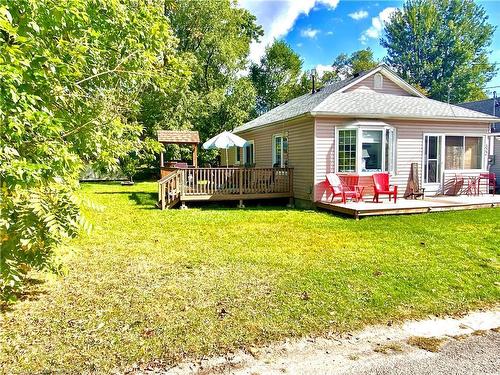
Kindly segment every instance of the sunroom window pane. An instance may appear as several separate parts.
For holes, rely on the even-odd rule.
[[[338,172],[355,172],[356,168],[356,130],[339,130],[339,139],[338,156],[339,154],[338,163]]]
[[[465,144],[464,167],[466,169],[481,169],[482,151],[482,137],[465,137]]]
[[[282,144],[282,140],[280,136],[276,136],[275,139],[274,149],[275,159],[274,167],[281,167],[281,160],[282,150],[281,148]]]
[[[463,164],[464,146],[463,142],[465,137],[459,136],[445,136],[445,169],[450,170],[456,170],[463,169]]]
[[[382,150],[383,140],[382,138],[383,134],[383,130],[362,130],[362,153],[363,165],[362,172],[373,172],[382,171]]]
[[[283,161],[283,165],[284,167],[288,167],[288,139],[287,137],[283,137],[282,140],[282,145]]]

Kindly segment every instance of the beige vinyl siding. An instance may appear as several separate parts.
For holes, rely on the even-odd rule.
[[[312,200],[313,172],[314,167],[313,162],[313,158],[314,154],[313,149],[314,142],[313,125],[313,118],[303,119],[288,121],[275,125],[268,126],[237,133],[238,135],[247,140],[253,140],[255,149],[255,162],[257,168],[268,168],[273,166],[272,153],[272,145],[273,135],[288,131],[288,153],[289,167],[294,168],[294,177],[293,181],[294,189],[294,196],[299,199]]]
[[[430,121],[385,120],[385,122],[396,129],[396,168],[395,175],[391,177],[391,183],[398,185],[398,195],[403,195],[407,184],[411,163],[416,162],[419,166],[419,176],[422,176],[423,137],[424,133],[432,133],[479,136],[484,136],[488,130],[488,124],[472,123],[451,123]],[[335,171],[335,127],[353,120],[349,119],[317,118],[315,124],[316,161],[315,182],[315,201],[327,199],[328,194],[325,182],[325,175]],[[445,176],[446,181],[461,173],[467,176],[477,175],[487,170],[477,171],[456,170],[458,171],[446,171]],[[361,176],[360,184],[368,187],[366,191],[367,196],[372,194],[371,184],[371,176]],[[432,195],[441,191],[435,190],[426,190],[426,194]],[[484,142],[483,147],[487,147],[487,142]],[[483,161],[483,169],[487,167]]]
[[[395,83],[387,77],[383,75],[383,85],[381,89],[374,89],[374,75],[371,76],[366,78],[362,80],[346,90],[345,92],[353,91],[359,89],[371,90],[380,93],[396,95],[403,96],[414,96],[402,88]]]
[[[227,150],[228,162],[229,166],[233,166],[237,165],[236,158],[236,147],[232,147]],[[221,160],[221,164],[222,166],[226,166],[226,154],[225,150],[221,150],[220,152]],[[241,159],[243,159],[243,149],[241,149],[240,154]],[[243,160],[241,160],[239,164],[243,165]]]
[[[327,198],[327,185],[325,184],[326,174],[329,173],[335,172],[335,157],[336,153],[335,140],[335,127],[347,121],[344,119],[335,119],[315,118],[315,151],[314,194],[313,201],[323,200]]]

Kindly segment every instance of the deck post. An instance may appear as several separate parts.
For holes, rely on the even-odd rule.
[[[186,175],[186,171],[187,170],[183,169],[181,170],[180,171],[180,185],[179,194],[179,198],[182,199],[185,193],[185,185]]]
[[[162,183],[161,185],[160,183],[161,189],[161,210],[164,210],[166,206],[166,201],[165,203],[166,195],[166,187],[164,183]]]
[[[161,210],[162,204],[162,186],[159,182],[158,184],[158,206]]]
[[[239,168],[239,194],[242,195],[243,195],[243,169],[241,168]],[[240,201],[241,203],[241,200]]]
[[[194,168],[197,168],[198,166],[197,156],[198,146],[197,144],[193,144],[192,155],[192,159]]]
[[[237,207],[241,209],[245,208],[245,204],[244,206],[243,200],[239,200],[239,203]]]

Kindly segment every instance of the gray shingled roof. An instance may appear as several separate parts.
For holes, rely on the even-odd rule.
[[[457,105],[458,106],[476,111],[491,115],[493,115],[493,98],[489,98],[491,99],[479,100],[481,101],[465,102]],[[500,97],[497,100],[497,105],[495,111],[496,117],[500,116]],[[494,131],[500,132],[500,122],[496,122]]]
[[[381,118],[411,118],[415,119],[422,118],[449,119],[492,120],[496,120],[493,116],[457,106],[425,98],[413,96],[402,96],[377,93],[373,91],[360,89],[348,92],[337,92],[344,87],[373,71],[373,69],[355,77],[326,86],[314,94],[310,93],[300,96],[269,111],[257,118],[234,129],[235,133],[270,124],[308,114],[315,115],[322,115]]]
[[[343,81],[336,82],[330,85],[325,86],[315,93],[309,93],[293,99],[267,112],[253,120],[242,125],[242,126],[235,128],[233,132],[240,132],[252,128],[271,123],[292,118],[310,112],[330,95],[339,90],[358,78],[357,76]]]
[[[491,115],[478,112],[430,99],[410,96],[402,96],[378,93],[370,90],[360,90],[362,89],[343,93],[335,93],[329,96],[313,109],[312,113],[323,114],[358,116],[408,118],[425,118],[448,119],[452,118],[461,119],[494,119]]]

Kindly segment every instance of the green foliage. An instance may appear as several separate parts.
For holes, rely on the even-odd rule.
[[[74,237],[82,220],[78,201],[72,196],[82,165],[93,165],[97,168],[116,168],[119,159],[133,149],[140,150],[149,145],[141,141],[142,127],[137,121],[140,105],[139,97],[146,87],[165,93],[182,90],[190,76],[188,66],[177,56],[176,43],[160,8],[141,1],[45,0],[0,0],[0,148],[1,210],[0,219],[1,273],[0,294],[12,299],[30,267],[45,269],[52,267],[52,248],[68,237]]]
[[[302,75],[302,68],[303,62],[299,56],[285,41],[279,40],[275,40],[271,45],[266,48],[264,56],[261,59],[259,64],[252,63],[250,67],[250,77],[257,92],[256,109],[257,116],[310,90],[307,75]]]
[[[335,77],[340,77],[347,78],[364,71],[369,70],[377,66],[378,62],[374,59],[373,52],[369,47],[365,49],[359,50],[354,52],[350,55],[343,53],[338,55],[332,65],[333,69],[333,77],[328,77],[330,80]]]
[[[206,139],[224,130],[230,130],[246,121],[255,100],[255,92],[246,78],[240,76],[246,66],[250,43],[258,39],[262,34],[262,28],[256,24],[256,18],[246,10],[237,6],[233,1],[227,0],[181,1],[165,0],[165,13],[179,42],[178,48],[181,53],[190,54],[193,58],[190,64],[193,75],[189,88],[191,96],[188,100],[190,126],[199,131],[202,139]],[[178,125],[185,126],[185,122],[179,122]]]
[[[320,79],[320,81],[324,86],[324,84],[328,84],[339,81],[340,79],[338,75],[335,71],[324,71]]]
[[[387,61],[405,80],[420,87],[432,98],[443,101],[449,100],[454,103],[485,98],[483,87],[494,76],[495,68],[488,60],[488,48],[491,43],[495,27],[490,24],[484,8],[471,0],[445,0],[441,1],[421,0],[407,0],[402,10],[398,10],[386,26],[385,35],[380,44],[388,50]]]

